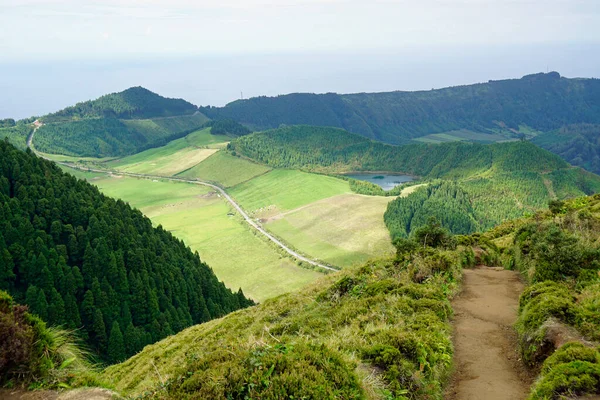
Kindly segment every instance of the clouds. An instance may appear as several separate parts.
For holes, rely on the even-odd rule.
[[[600,37],[600,12],[595,0],[357,0],[77,0],[0,0],[0,51],[11,59],[52,58],[92,58],[154,56],[292,52],[311,51],[360,51],[372,49],[390,49],[414,46],[473,44],[518,44],[548,42],[585,42]]]

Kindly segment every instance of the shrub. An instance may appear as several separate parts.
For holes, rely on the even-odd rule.
[[[555,399],[565,396],[576,396],[594,394],[600,394],[600,353],[598,349],[587,347],[580,343],[572,342],[564,345],[546,360],[543,365],[540,379],[535,383],[529,396],[529,400],[548,399]]]
[[[83,380],[87,383],[95,382],[95,376],[88,361],[89,354],[81,348],[72,332],[57,327],[49,327],[38,317],[29,313],[27,307],[15,304],[6,292],[0,291],[0,357],[0,384],[6,384],[9,380],[13,384],[27,384],[35,381],[39,385],[50,387],[61,385],[75,385]]]

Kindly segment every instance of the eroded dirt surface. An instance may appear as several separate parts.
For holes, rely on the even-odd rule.
[[[517,400],[526,398],[533,379],[531,372],[525,369],[517,354],[517,340],[513,325],[517,318],[518,300],[524,286],[520,280],[518,273],[497,268],[477,267],[476,269],[464,271],[463,290],[452,302],[455,313],[454,322],[455,370],[452,381],[446,393],[446,399],[455,400]]]
[[[47,390],[31,391],[3,389],[0,389],[0,399],[5,400],[100,400],[117,399],[121,398],[109,390],[97,388],[92,388],[88,389],[79,389],[60,392]]]

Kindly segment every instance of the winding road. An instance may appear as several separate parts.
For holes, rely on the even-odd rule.
[[[200,185],[210,187],[218,192],[231,204],[244,219],[247,223],[287,253],[298,260],[305,262],[313,266],[330,271],[339,271],[339,269],[319,263],[300,254],[289,247],[271,234],[249,216],[233,198],[222,188],[214,184],[204,181],[154,175],[139,174],[120,171],[114,171],[103,169],[96,169],[78,166],[78,165],[65,162],[54,161],[35,151],[32,144],[35,133],[42,123],[37,120],[33,123],[34,129],[27,139],[27,146],[39,157],[65,166],[83,171],[102,173],[116,173],[120,175],[146,179],[158,179],[181,182]]]

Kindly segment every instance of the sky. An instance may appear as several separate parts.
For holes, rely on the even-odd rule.
[[[600,5],[597,0],[228,0],[0,0],[0,118],[10,116],[18,118],[50,112],[76,102],[139,85],[172,97],[183,97],[196,104],[222,105],[243,96],[274,95],[296,91],[309,92],[336,92],[416,90],[521,76],[550,69],[567,76],[600,77]]]

